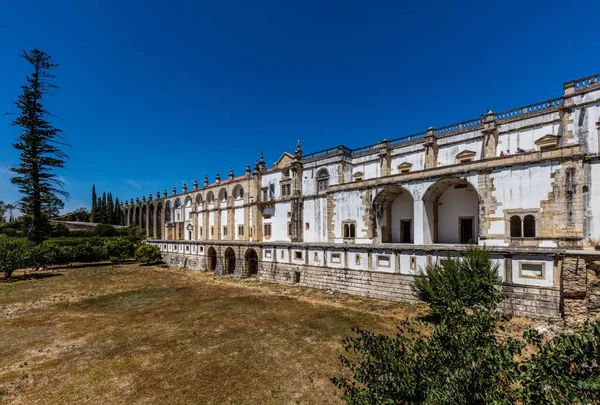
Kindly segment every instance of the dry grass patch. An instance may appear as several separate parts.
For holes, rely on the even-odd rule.
[[[21,404],[44,403],[71,403],[310,404],[339,403],[339,393],[327,379],[341,372],[337,356],[341,353],[340,339],[350,334],[353,325],[393,334],[398,319],[425,313],[424,306],[385,302],[248,280],[236,280],[188,271],[131,265],[62,270],[53,277],[30,279],[0,284],[0,320],[2,327],[0,338],[0,402]]]

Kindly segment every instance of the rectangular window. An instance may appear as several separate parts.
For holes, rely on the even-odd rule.
[[[544,278],[544,263],[532,263],[520,262],[520,276],[524,278],[531,278],[540,279]]]
[[[305,230],[309,230],[310,228],[310,223],[306,222],[305,225]]]
[[[223,226],[223,236],[226,236],[227,234],[227,226]]]
[[[417,265],[416,256],[410,256],[410,269],[413,270],[417,270]]]
[[[317,252],[314,252],[313,261],[315,262],[319,262],[319,256]]]
[[[377,257],[377,266],[380,267],[390,267],[390,256],[380,255]]]
[[[264,253],[264,257],[270,259],[272,258],[272,250],[265,250]]]
[[[271,236],[271,224],[265,224],[264,227],[264,236],[269,237]]]
[[[203,228],[201,227],[199,227],[199,233],[201,237],[203,234]]]
[[[339,253],[331,253],[331,263],[341,263],[341,254]]]
[[[243,236],[244,234],[244,227],[243,225],[239,225],[238,228],[238,236]]]
[[[249,237],[252,237],[253,235],[253,227],[250,227],[249,230]]]
[[[322,180],[318,180],[318,191],[322,191],[327,189],[328,187],[328,179],[324,179]]]
[[[287,184],[285,184],[281,185],[281,195],[283,196],[287,196],[291,195],[291,184],[289,183]]]
[[[360,265],[361,263],[361,258],[360,254],[356,254],[355,257],[355,265]]]
[[[300,251],[295,251],[294,254],[294,258],[297,260],[302,260],[303,258],[303,253]]]
[[[299,282],[300,284],[301,277],[301,273],[297,271],[294,274],[294,283],[298,284]]]
[[[214,226],[211,226],[211,236],[214,236]]]
[[[285,252],[286,251],[282,250],[280,252],[280,258],[283,259],[285,258]]]
[[[288,236],[291,236],[292,234],[292,226],[291,222],[288,222],[287,225],[287,232]]]

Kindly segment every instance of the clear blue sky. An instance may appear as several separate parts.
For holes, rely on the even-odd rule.
[[[123,199],[170,189],[208,174],[212,182],[217,171],[225,178],[231,165],[236,175],[243,173],[246,163],[252,164],[263,150],[268,163],[274,162],[283,151],[292,151],[299,138],[306,153],[342,143],[352,148],[480,116],[488,108],[498,111],[562,95],[562,82],[600,71],[600,48],[597,17],[600,9],[596,1],[501,2],[301,1],[99,1],[4,1],[0,13],[0,111],[9,113],[29,68],[17,55],[23,49],[39,48],[51,54],[61,66],[55,71],[61,91],[47,101],[48,107],[62,119],[56,123],[66,131],[70,143],[68,168],[60,172],[72,197],[66,209],[88,206],[92,184]],[[0,115],[0,200],[13,201],[20,198],[5,169],[19,160],[11,144],[18,135],[8,116]]]

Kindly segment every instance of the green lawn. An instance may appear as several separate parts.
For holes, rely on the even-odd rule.
[[[350,335],[353,325],[392,334],[400,318],[426,312],[423,306],[387,302],[327,294],[314,290],[263,283],[252,280],[234,280],[188,271],[133,265],[64,269],[48,274],[52,277],[5,282],[0,278],[0,403],[45,404],[71,403],[224,404],[340,404],[338,390],[329,382],[329,377],[341,373],[338,356],[341,352],[340,338]]]

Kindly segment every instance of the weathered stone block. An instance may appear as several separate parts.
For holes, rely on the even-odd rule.
[[[584,299],[587,294],[587,273],[585,261],[577,258],[566,258],[563,262],[563,292],[565,299]]]

